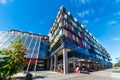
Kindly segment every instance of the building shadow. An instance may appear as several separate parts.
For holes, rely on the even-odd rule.
[[[26,76],[21,76],[23,77],[14,77],[14,79],[12,80],[26,80]],[[34,75],[32,79],[34,80],[35,79],[43,79],[47,77],[45,76],[38,76],[34,77]]]
[[[39,79],[39,78],[43,79],[47,77],[45,76],[37,76],[33,78],[35,79]]]

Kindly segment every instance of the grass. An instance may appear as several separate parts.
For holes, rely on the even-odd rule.
[[[115,70],[112,72],[119,73],[120,73],[120,70]]]

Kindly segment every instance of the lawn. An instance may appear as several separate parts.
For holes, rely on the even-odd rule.
[[[115,70],[112,72],[120,73],[120,69],[116,70]]]

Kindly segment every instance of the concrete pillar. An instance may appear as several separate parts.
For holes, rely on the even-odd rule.
[[[64,74],[67,74],[68,72],[68,59],[67,55],[67,51],[64,47],[63,52],[63,64]]]
[[[50,69],[50,59],[47,59],[47,69]]]
[[[74,59],[73,57],[73,69],[75,72],[76,66],[75,57]]]
[[[54,55],[54,70],[58,69],[57,68],[57,55]]]
[[[51,55],[51,63],[50,70],[53,70],[53,57]]]

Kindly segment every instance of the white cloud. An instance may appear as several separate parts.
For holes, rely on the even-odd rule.
[[[5,4],[10,3],[8,2],[13,2],[15,0],[0,0],[0,3]]]
[[[83,18],[84,16],[89,14],[88,10],[84,11],[76,14],[78,14],[78,16]]]
[[[94,10],[92,9],[88,9],[90,10],[86,10],[82,12],[77,13],[78,16],[82,18],[86,15],[93,14],[94,12]]]
[[[120,1],[120,0],[115,0],[116,3],[119,3]]]
[[[88,20],[83,20],[82,22],[83,24],[87,24],[88,22]]]
[[[120,37],[116,37],[111,40],[113,41],[120,41]]]
[[[119,10],[118,15],[120,15],[120,11]]]
[[[120,16],[120,11],[113,13],[114,16]]]
[[[89,0],[75,0],[79,2],[79,4],[83,4],[88,3],[91,1]]]
[[[97,18],[93,20],[95,21],[93,22],[98,22],[99,20],[99,18]]]
[[[82,5],[88,4],[94,2],[96,0],[70,0],[70,3],[74,6],[79,7]],[[68,1],[69,1],[69,0],[68,0]]]
[[[49,17],[44,17],[46,18],[42,18],[39,22],[41,24],[45,24],[47,22],[48,18]]]
[[[44,20],[43,22],[41,19],[40,24],[44,24]]]
[[[83,3],[81,4],[85,4],[85,0],[79,0]]]
[[[5,0],[0,0],[0,1],[2,4],[6,4],[8,2]]]
[[[108,21],[109,26],[110,25],[115,24],[118,22],[114,20],[112,21]]]

